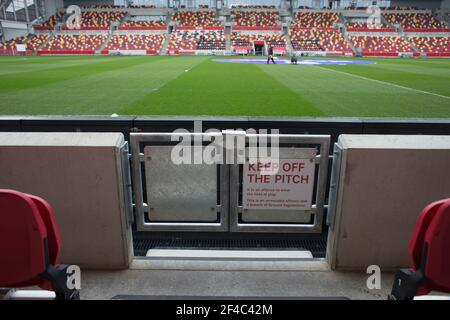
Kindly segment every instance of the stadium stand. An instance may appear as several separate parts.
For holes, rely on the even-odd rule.
[[[109,29],[112,23],[121,21],[126,15],[126,12],[116,11],[86,11],[82,12],[82,16],[81,20],[80,29],[90,30],[91,29],[95,30],[100,29]]]
[[[443,31],[447,31],[447,25],[443,22],[441,22],[435,18],[432,14],[426,13],[385,13],[384,16],[388,22],[394,24],[398,24],[406,31],[412,31],[431,30],[435,31],[439,30]]]
[[[14,38],[4,43],[0,43],[0,48],[4,50],[15,50],[17,44],[23,44],[25,41],[25,37],[16,37],[18,38]]]
[[[225,50],[225,35],[223,31],[194,30],[178,30],[170,34],[170,36],[168,48],[169,52],[184,51],[207,50]]]
[[[49,19],[40,25],[38,25],[34,26],[34,29],[37,30],[54,30],[55,27],[58,22],[61,22],[64,15],[64,13],[63,12],[59,12],[57,13],[49,18]]]
[[[407,42],[405,38],[398,36],[394,36],[390,37],[386,36],[349,36],[348,38],[355,48],[360,48],[364,55],[370,55],[374,56],[378,55],[383,56],[397,56],[399,52],[412,52],[414,51],[411,45]]]
[[[392,7],[387,7],[386,10],[418,10],[418,8],[414,6],[390,6]]]
[[[347,32],[374,32],[378,31],[383,32],[396,32],[395,28],[391,28],[389,25],[385,24],[382,23],[378,25],[365,23],[366,22],[350,22],[345,24]]]
[[[450,37],[408,37],[407,39],[411,42],[413,46],[417,48],[421,53],[424,53],[430,56],[450,56]]]
[[[122,24],[119,28],[121,30],[137,30],[156,29],[161,29],[160,27],[166,28],[166,24],[165,21],[161,20],[143,20],[141,21],[127,21]]]
[[[164,34],[114,34],[111,38],[105,47],[105,49],[110,50],[145,50],[149,51],[158,52],[161,48],[164,38]]]
[[[274,12],[270,12],[246,11],[233,11],[232,14],[234,16],[233,20],[237,26],[250,27],[271,27],[279,25],[281,21],[280,20],[278,13]]]
[[[341,13],[333,10],[303,10],[292,14],[288,33],[283,32],[279,10],[269,5],[235,5],[231,7],[232,28],[228,39],[225,32],[226,17],[218,18],[219,11],[208,9],[206,5],[199,10],[191,9],[178,10],[172,15],[136,12],[130,13],[127,8],[151,8],[155,6],[133,5],[128,7],[113,5],[99,5],[84,8],[82,12],[81,30],[88,30],[87,34],[72,32],[63,26],[60,31],[57,23],[62,23],[66,15],[62,12],[56,13],[43,23],[33,27],[40,33],[30,36],[12,39],[0,45],[1,54],[13,54],[16,44],[21,43],[26,44],[28,52],[57,51],[89,51],[105,49],[104,55],[109,50],[145,50],[159,53],[174,52],[193,53],[198,50],[225,50],[250,52],[254,48],[255,40],[274,47],[286,53],[288,50],[324,52],[328,54],[340,54],[352,53],[354,43],[365,55],[395,55],[395,52],[406,52],[417,51],[430,56],[448,55],[448,34],[450,30],[445,22],[441,22],[432,14],[423,10],[415,12],[413,7],[394,7],[384,8],[383,14],[387,21],[375,29],[353,13],[341,19]],[[398,34],[393,25],[402,26],[405,35]],[[153,35],[144,34],[138,30],[156,30]],[[344,31],[337,29],[339,22],[345,23]],[[345,10],[360,10],[365,8],[352,6]],[[117,22],[117,29],[126,32],[117,32],[113,27],[113,22]],[[174,24],[167,24],[168,17]],[[348,41],[342,32],[347,32]],[[287,44],[287,35],[291,38]]]
[[[334,24],[339,21],[339,14],[334,12],[300,12],[296,14],[296,18],[293,22],[291,26],[292,27],[311,28],[315,27],[316,28],[330,28],[334,27]]]
[[[231,8],[234,9],[275,9],[276,7],[272,5],[232,5]]]
[[[215,26],[220,26],[221,22],[215,19],[215,11],[181,11],[175,13],[172,20],[178,22],[178,26],[200,27]]]
[[[284,34],[260,34],[250,33],[252,34],[245,33],[241,33],[233,32],[230,36],[231,41],[233,46],[250,45],[255,41],[265,41],[269,46],[280,47],[286,47],[286,38]]]
[[[41,46],[48,41],[48,40],[50,36],[46,34],[35,34],[37,35],[32,35],[30,36],[26,39],[27,49],[33,51],[35,51]]]
[[[106,41],[107,35],[64,35],[60,34],[51,39],[48,43],[43,49],[45,51],[57,51],[61,52],[68,51],[75,51],[73,52],[82,51],[89,51],[98,50],[102,44]]]
[[[342,52],[351,52],[351,48],[350,48],[342,34],[338,30],[328,29],[329,30],[321,29],[301,29],[295,30],[290,30],[291,42],[294,50],[299,51],[319,51]]]
[[[365,10],[369,7],[363,6],[348,6],[350,7],[346,7],[345,10]]]

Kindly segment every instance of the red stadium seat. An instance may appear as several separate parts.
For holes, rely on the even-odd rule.
[[[393,300],[410,300],[419,295],[425,295],[431,291],[450,292],[450,257],[449,253],[450,243],[450,198],[432,203],[423,209],[419,217],[412,237],[409,246],[409,250],[411,262],[410,269],[402,269],[396,274],[393,287],[389,298]]]
[[[80,299],[78,290],[67,288],[67,266],[59,264],[58,259],[61,246],[61,239],[58,227],[51,208],[49,204],[41,198],[12,190],[0,189],[0,218],[2,222],[0,226],[0,287],[10,288],[34,286],[38,286],[43,289],[55,291],[57,299],[65,300]]]

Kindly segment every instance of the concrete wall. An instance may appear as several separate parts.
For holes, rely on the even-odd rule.
[[[53,15],[64,7],[64,1],[62,0],[44,0],[45,12],[45,18],[47,19],[51,16]]]
[[[28,34],[28,28],[27,24],[22,22],[6,21],[2,21],[2,25],[5,39],[5,41],[7,41],[16,37],[25,36]]]
[[[332,269],[347,269],[364,270],[370,265],[379,265],[383,271],[409,266],[408,244],[420,212],[428,204],[437,200],[450,197],[450,171],[448,167],[450,163],[450,136],[409,136],[387,135],[340,135],[338,143],[342,149],[342,160],[339,173],[339,182],[336,202],[329,205],[335,208],[334,224],[330,226],[328,241],[327,257]]]
[[[64,0],[64,6],[67,7],[71,5],[77,5],[81,7],[85,6],[84,7],[96,5],[112,5],[114,4],[114,0],[74,0],[72,1]]]
[[[0,188],[12,189],[40,196],[47,200],[53,208],[61,233],[63,242],[61,259],[63,263],[74,264],[89,268],[112,269],[127,268],[133,255],[131,236],[131,228],[128,223],[122,174],[123,169],[121,149],[124,143],[123,135],[119,133],[0,133]]]
[[[413,7],[432,9],[440,8],[442,0],[393,0],[395,1],[391,1],[391,6],[415,6]]]

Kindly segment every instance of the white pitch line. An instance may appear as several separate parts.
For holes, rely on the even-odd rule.
[[[345,72],[337,70],[325,68],[324,67],[316,66],[318,67],[325,70],[329,71],[343,74],[357,78],[358,78],[375,82],[387,85],[392,86],[406,90],[415,92],[425,94],[431,95],[446,99],[450,99],[450,97],[426,91],[416,89],[399,85],[392,83],[384,81],[374,79],[370,78]]]

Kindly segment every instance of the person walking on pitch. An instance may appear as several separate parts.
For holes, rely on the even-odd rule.
[[[269,57],[268,55],[267,64],[269,64],[271,59],[272,63],[273,61],[273,64],[276,64],[275,60],[274,62],[273,53],[273,49],[271,46],[268,51]]]

